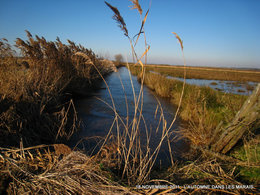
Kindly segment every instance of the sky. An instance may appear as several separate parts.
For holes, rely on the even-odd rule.
[[[210,66],[225,67],[248,68],[260,68],[260,0],[148,0],[138,0],[143,9],[143,17],[149,8],[149,13],[144,28],[147,42],[150,46],[148,57],[148,63],[178,65],[183,65],[183,58],[179,43],[175,37],[171,32],[177,32],[183,41],[184,49],[184,54],[187,65],[196,66]],[[82,45],[87,48],[92,49],[96,54],[105,58],[114,59],[115,54],[122,54],[125,60],[132,61],[131,48],[128,40],[112,18],[113,13],[102,0],[0,0],[0,38],[7,38],[13,45],[17,37],[27,40],[25,30],[30,31],[32,35],[44,36],[48,41],[55,41],[58,36],[63,43],[68,39]],[[125,22],[129,32],[129,36],[132,38],[138,33],[141,25],[141,19],[137,10],[131,10],[129,6],[132,4],[130,0],[107,0],[108,3],[118,8]],[[145,49],[144,39],[141,38],[136,47],[137,54],[141,56]]]

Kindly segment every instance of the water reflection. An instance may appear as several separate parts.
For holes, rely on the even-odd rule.
[[[241,95],[250,95],[257,84],[257,82],[253,82],[247,81],[243,82],[237,81],[227,81],[215,80],[197,79],[186,79],[186,83],[201,86],[208,86],[216,90],[221,91],[227,93],[231,93]],[[172,79],[183,81],[183,78],[179,78],[175,77],[167,76],[167,78]]]
[[[71,145],[75,145],[82,137],[100,136],[104,136],[108,133],[115,116],[114,112],[106,103],[112,106],[111,98],[108,90],[103,83],[102,89],[95,92],[95,96],[76,100],[75,105],[79,115],[83,121],[82,130],[72,137]],[[118,113],[125,122],[128,116],[130,122],[134,115],[134,98],[132,86],[133,84],[135,93],[138,94],[141,86],[136,77],[132,77],[132,83],[131,85],[128,69],[124,67],[119,69],[119,71],[111,74],[106,80],[114,100],[116,109]],[[145,120],[145,124],[142,121],[140,126],[141,142],[145,145],[146,139],[145,126],[151,131],[151,148],[154,148],[158,143],[160,139],[161,131],[155,132],[159,121],[159,112],[155,115],[158,103],[152,91],[145,87],[143,88],[143,110],[142,112]],[[175,114],[175,108],[168,99],[157,97],[161,104],[163,109],[163,113],[168,125],[168,127]],[[176,158],[178,158],[180,153],[179,149],[184,150],[183,142],[179,141],[174,144],[174,150],[176,153]],[[167,145],[164,145],[161,153],[160,154],[161,158],[164,158],[164,163],[170,160],[163,154],[167,153]],[[84,143],[86,148],[93,146],[94,144],[89,141]],[[174,124],[173,129],[177,129],[178,125],[178,121]],[[124,88],[123,90],[119,77],[120,75]],[[127,97],[128,110],[126,104],[126,99]],[[115,134],[115,127],[114,132]]]
[[[202,86],[208,86],[218,91],[221,91],[227,93],[231,93],[241,95],[251,95],[254,89],[257,85],[258,84],[257,82],[245,81],[229,81],[217,80],[197,79],[186,79],[186,83],[188,84]],[[168,76],[165,78],[178,80],[183,82],[184,80],[183,78]],[[148,71],[155,74],[160,74],[160,73],[153,71]]]

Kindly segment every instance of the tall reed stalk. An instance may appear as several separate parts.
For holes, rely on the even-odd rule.
[[[170,154],[172,153],[169,139],[171,134],[172,126],[176,120],[181,103],[182,96],[181,96],[179,105],[176,113],[171,123],[167,126],[167,121],[165,120],[163,110],[159,101],[158,102],[158,107],[156,111],[160,113],[160,115],[156,132],[158,132],[158,128],[161,127],[161,133],[159,143],[152,151],[150,142],[151,140],[151,130],[147,128],[145,119],[143,115],[143,106],[144,102],[143,97],[143,92],[145,73],[145,66],[147,63],[147,54],[149,51],[150,47],[147,43],[144,27],[149,13],[149,8],[143,17],[143,11],[138,1],[139,0],[133,0],[131,8],[133,9],[137,9],[141,19],[141,25],[140,29],[134,38],[130,38],[126,24],[118,9],[107,2],[104,3],[114,12],[113,18],[128,39],[132,50],[132,54],[135,65],[139,64],[141,67],[141,78],[140,82],[141,84],[140,91],[136,94],[133,84],[130,71],[129,72],[130,80],[132,88],[134,101],[134,115],[131,121],[126,121],[121,118],[116,110],[112,95],[109,91],[112,102],[112,106],[108,106],[115,112],[115,118],[113,123],[103,145],[104,146],[107,142],[114,125],[116,125],[117,133],[116,132],[117,140],[118,161],[119,163],[118,168],[122,170],[122,179],[126,178],[129,185],[141,184],[149,179],[150,174],[164,141],[168,139]],[[136,53],[135,48],[141,36],[143,36],[145,49],[140,58]],[[174,33],[179,41],[183,53],[183,45],[179,36],[175,33]],[[144,131],[146,140],[141,139],[141,135]],[[127,109],[129,108],[127,98],[125,96],[125,101]],[[141,129],[140,123],[144,123],[144,129]],[[126,64],[129,70],[129,65],[127,62]],[[173,162],[172,155],[170,160]],[[184,89],[185,82],[182,88]],[[142,61],[145,56],[144,62]],[[123,83],[122,88],[124,89]]]

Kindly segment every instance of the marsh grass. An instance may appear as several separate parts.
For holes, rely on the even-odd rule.
[[[0,65],[0,141],[1,151],[0,155],[1,163],[1,182],[4,186],[1,192],[8,188],[9,193],[25,193],[29,192],[33,194],[37,193],[50,194],[76,193],[81,194],[86,192],[91,193],[104,193],[104,191],[110,191],[110,186],[109,182],[93,164],[91,158],[78,152],[72,152],[69,157],[64,159],[60,154],[65,155],[70,149],[64,145],[58,151],[59,154],[54,153],[52,147],[41,145],[40,144],[66,143],[74,132],[79,129],[80,121],[77,117],[77,113],[72,98],[73,94],[83,90],[87,92],[96,85],[97,81],[100,80],[100,74],[104,76],[115,69],[111,64],[104,61],[100,61],[93,52],[69,40],[67,45],[62,43],[59,38],[54,42],[46,41],[44,37],[37,37],[33,38],[30,32],[26,31],[28,39],[25,41],[18,38],[15,45],[21,50],[22,57],[16,57],[11,45],[5,40],[0,41],[1,60]],[[116,192],[114,183],[111,191]],[[99,185],[107,185],[104,189]],[[79,52],[85,56],[76,55]],[[57,153],[57,144],[54,148]],[[15,147],[20,149],[9,149]],[[61,175],[61,170],[65,171]],[[91,184],[93,188],[89,188]]]
[[[46,41],[44,37],[41,38],[36,35],[34,39],[30,33],[26,30],[28,40],[24,41],[18,38],[15,45],[21,50],[22,57],[16,57],[11,47],[7,41],[1,41],[0,86],[0,103],[1,113],[0,117],[1,137],[1,145],[10,146],[19,146],[21,139],[25,146],[46,143],[53,143],[61,141],[66,141],[78,127],[78,121],[75,108],[70,95],[78,91],[88,89],[95,86],[95,81],[99,79],[99,74],[93,66],[93,63],[102,75],[112,71],[112,67],[108,67],[99,60],[92,51],[85,48],[80,45],[78,47],[73,41],[68,41],[68,45],[62,43],[59,38],[54,42]],[[73,55],[78,52],[81,52],[88,56],[87,60],[80,56]]]
[[[243,143],[238,146],[231,152],[230,156],[231,156],[242,161],[241,165],[238,166],[238,172],[237,170],[238,177],[242,180],[248,181],[251,183],[256,185],[260,183],[259,170],[260,170],[259,166],[260,162],[260,141],[259,136],[249,135],[249,136],[243,139]]]

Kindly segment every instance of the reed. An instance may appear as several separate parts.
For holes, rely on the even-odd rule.
[[[134,115],[131,121],[125,121],[115,112],[116,121],[112,124],[115,124],[117,128],[117,135],[116,133],[118,155],[119,169],[122,169],[122,179],[127,179],[128,184],[131,185],[142,184],[148,179],[155,162],[161,146],[170,131],[167,128],[167,123],[164,118],[162,109],[159,107],[160,118],[158,126],[162,123],[161,137],[162,137],[158,144],[153,151],[150,148],[150,132],[146,126],[145,129],[140,129],[140,123],[146,124],[145,119],[142,114],[143,104],[143,86],[145,71],[144,67],[145,63],[142,62],[142,58],[145,57],[150,47],[148,46],[144,32],[144,25],[147,19],[149,9],[146,13],[144,17],[142,17],[142,10],[140,5],[138,1],[132,1],[133,5],[132,6],[133,9],[137,9],[140,15],[141,21],[141,25],[140,30],[134,38],[137,36],[137,40],[133,41],[126,32],[128,32],[126,26],[122,17],[120,13],[117,9],[106,2],[109,8],[113,11],[115,15],[113,17],[119,25],[120,28],[129,40],[132,50],[133,57],[135,60],[141,67],[142,76],[140,80],[141,82],[141,87],[140,91],[136,95],[133,85],[132,85],[134,100]],[[138,42],[139,38],[142,34],[144,35],[145,45],[145,50],[139,59],[136,53],[134,47]],[[142,132],[145,132],[146,136],[146,140],[140,137]],[[128,106],[127,97],[126,99],[126,105]],[[110,108],[114,110],[114,105]],[[122,128],[118,128],[121,124]],[[130,77],[131,79],[131,75],[129,71]],[[129,67],[128,62],[127,65]]]
[[[50,194],[94,192],[101,193],[110,189],[108,180],[100,174],[99,170],[91,162],[91,158],[77,152],[71,153],[71,157],[65,159],[58,155],[52,152],[54,150],[46,146],[34,146],[41,144],[66,143],[73,133],[79,129],[80,121],[77,117],[77,113],[71,96],[78,91],[83,90],[88,91],[95,86],[100,79],[99,75],[104,76],[114,70],[112,66],[99,60],[92,51],[74,43],[68,40],[68,45],[62,43],[59,38],[54,42],[46,41],[44,37],[32,36],[30,32],[26,30],[28,40],[17,39],[16,45],[21,51],[22,57],[16,57],[11,45],[5,40],[0,41],[0,129],[0,148],[1,184],[5,187],[0,191],[3,192],[7,187],[10,193],[25,193],[29,192],[33,194],[37,193]],[[64,147],[58,152],[64,155],[64,151],[70,151],[69,147]],[[99,180],[97,186],[90,189],[88,185]],[[61,169],[71,170],[69,174],[60,174]],[[107,186],[103,189],[100,188],[100,184]],[[114,182],[112,191],[116,192]],[[80,52],[85,57],[76,54]],[[15,147],[20,149],[6,149]],[[80,181],[86,184],[81,186]],[[9,182],[13,179],[13,183]]]
[[[46,143],[54,143],[59,140],[67,140],[73,133],[77,129],[78,121],[71,95],[78,91],[89,89],[95,86],[95,81],[99,79],[99,74],[93,66],[94,63],[102,75],[107,74],[113,70],[108,67],[99,60],[92,51],[85,48],[70,41],[68,45],[63,44],[58,37],[56,42],[46,41],[44,37],[41,38],[36,35],[34,39],[30,32],[26,31],[28,39],[27,42],[18,38],[15,45],[21,50],[22,57],[15,57],[12,48],[7,41],[1,41],[0,48],[1,48],[0,79],[0,105],[1,113],[0,117],[1,137],[1,145],[10,146],[19,146],[21,139],[25,146]],[[77,52],[81,52],[88,56],[88,61],[81,56],[73,55]]]
[[[144,27],[149,13],[149,8],[144,16],[142,15],[143,11],[138,1],[130,1],[134,4],[131,7],[138,10],[141,20],[141,26],[139,32],[131,39],[127,29],[123,18],[118,10],[118,9],[106,2],[107,5],[114,13],[113,19],[118,23],[120,28],[128,39],[132,49],[132,53],[135,65],[140,65],[140,78],[141,88],[137,95],[132,84],[134,100],[134,116],[129,124],[128,119],[125,123],[117,113],[115,109],[114,102],[111,108],[115,113],[115,120],[111,126],[115,125],[117,129],[117,144],[119,168],[122,167],[122,179],[126,178],[129,185],[141,184],[148,180],[152,169],[155,163],[162,144],[168,142],[172,164],[174,164],[172,156],[171,147],[169,139],[172,132],[172,126],[176,119],[181,103],[185,84],[182,85],[182,90],[177,111],[172,121],[168,123],[164,118],[163,111],[159,101],[157,111],[159,114],[158,125],[156,131],[162,132],[159,136],[161,138],[154,150],[151,150],[150,141],[151,131],[146,126],[145,119],[142,114],[143,104],[143,87],[145,80],[147,77],[145,67],[147,63],[147,54],[149,51],[150,47],[147,43]],[[139,59],[134,47],[138,44],[139,39],[143,34],[145,50]],[[179,36],[175,33],[173,33],[179,42],[183,53],[183,43]],[[141,131],[145,132],[146,136],[146,140],[140,137]],[[164,95],[168,89],[161,89],[160,93]],[[143,131],[140,127],[141,122],[145,124]],[[130,68],[129,64],[125,63],[127,67]],[[126,100],[126,106],[129,107],[127,104],[127,97]],[[119,128],[120,124],[124,128]],[[158,130],[159,126],[163,129]],[[110,135],[110,131],[107,136],[108,138]],[[112,101],[113,103],[113,98],[111,96]],[[145,57],[145,60],[141,59]],[[131,78],[130,71],[129,73]],[[185,58],[184,63],[185,65]]]

